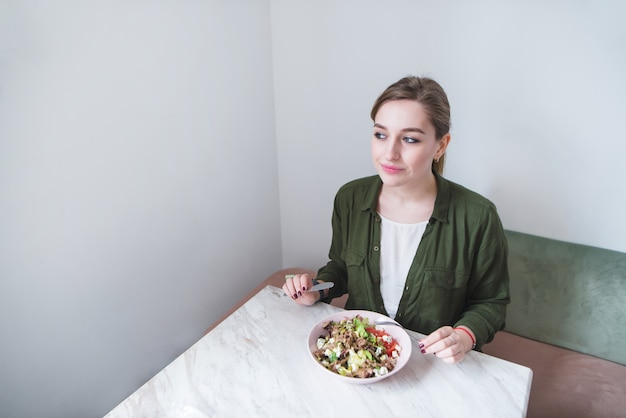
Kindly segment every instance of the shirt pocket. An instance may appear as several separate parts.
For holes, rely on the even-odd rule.
[[[464,308],[469,274],[467,273],[445,268],[426,268],[424,271],[424,291],[422,295],[423,316],[430,323],[433,330],[444,325],[453,325],[459,318]]]
[[[361,269],[364,267],[365,259],[364,255],[354,250],[347,248],[342,251],[342,257],[346,265],[346,268],[350,274],[350,269]]]
[[[440,288],[446,290],[452,291],[455,289],[465,288],[469,277],[468,273],[456,271],[456,270],[444,268],[425,268],[425,283],[430,287]]]
[[[342,257],[345,263],[346,267],[348,281],[347,283],[349,297],[348,304],[345,306],[350,309],[369,309],[369,306],[367,294],[364,283],[366,280],[366,265],[365,256],[359,252],[347,248],[342,251]]]

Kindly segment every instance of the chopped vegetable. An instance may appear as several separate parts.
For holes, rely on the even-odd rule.
[[[363,378],[382,376],[392,371],[402,349],[393,338],[380,327],[374,327],[369,324],[368,318],[357,315],[351,319],[347,318],[339,322],[331,321],[324,325],[324,329],[328,331],[328,335],[319,337],[317,341],[317,350],[313,353],[319,362],[327,369],[344,376]]]

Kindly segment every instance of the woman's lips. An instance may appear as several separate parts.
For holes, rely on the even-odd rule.
[[[401,172],[402,170],[401,168],[394,166],[389,165],[381,164],[381,166],[384,172],[391,174],[395,174]]]

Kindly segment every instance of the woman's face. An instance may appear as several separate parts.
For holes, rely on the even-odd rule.
[[[385,103],[380,107],[375,117],[371,149],[373,163],[384,184],[388,186],[407,186],[418,185],[432,176],[432,161],[442,156],[451,136],[447,133],[441,140],[436,140],[435,129],[425,112],[422,105],[416,101],[410,100],[393,100]]]

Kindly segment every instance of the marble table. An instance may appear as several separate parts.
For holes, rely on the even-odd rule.
[[[529,368],[476,352],[470,352],[461,364],[447,364],[432,355],[422,355],[414,340],[410,362],[395,375],[374,384],[358,385],[333,380],[315,363],[308,352],[307,339],[310,329],[322,318],[341,309],[327,304],[317,304],[311,307],[298,306],[278,288],[268,285],[109,413],[105,418],[140,417],[326,417],[524,417],[526,412],[533,372]]]

